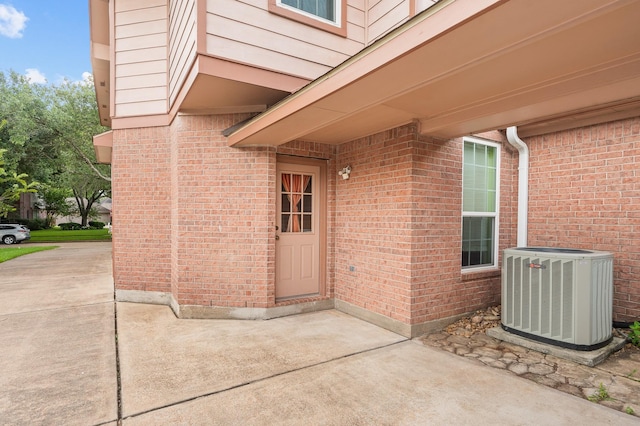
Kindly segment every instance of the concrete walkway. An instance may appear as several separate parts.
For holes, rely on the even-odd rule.
[[[59,249],[29,255],[0,264],[0,424],[157,425],[162,424],[323,425],[520,424],[638,424],[636,418],[486,366],[403,337],[333,310],[266,321],[178,320],[168,307],[120,303],[114,306],[109,243],[62,244]],[[116,358],[115,315],[117,311],[119,367]]]
[[[0,264],[0,370],[0,425],[68,424],[99,424],[117,419],[117,389],[113,289],[113,281],[111,277],[110,243],[65,243],[56,249],[23,256]]]

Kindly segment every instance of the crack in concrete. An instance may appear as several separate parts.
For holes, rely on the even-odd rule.
[[[114,338],[115,344],[116,377],[117,383],[117,425],[120,426],[122,425],[122,391],[121,374],[119,353],[118,332],[118,326],[117,303],[115,300],[115,291],[114,294],[114,299],[113,303],[114,307],[114,328],[115,334]]]
[[[267,376],[255,379],[222,389],[187,398],[140,412],[132,414],[122,418],[119,410],[118,425],[120,425],[122,420],[131,419],[143,415],[189,402],[241,388],[268,380],[274,378],[323,365],[336,361],[349,358],[358,355],[394,346],[412,340],[408,338],[406,338],[395,342],[362,350],[315,363],[296,368]],[[120,391],[118,399],[120,408]],[[120,381],[120,377],[118,373],[118,382]]]

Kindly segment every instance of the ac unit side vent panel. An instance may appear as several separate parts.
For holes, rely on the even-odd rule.
[[[570,249],[536,248],[517,248],[505,250],[503,258],[502,283],[502,325],[508,331],[550,343],[579,350],[591,350],[606,345],[612,338],[613,258],[612,253]]]

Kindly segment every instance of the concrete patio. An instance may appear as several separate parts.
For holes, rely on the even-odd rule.
[[[57,249],[28,255],[0,264],[0,343],[3,348],[0,357],[0,424],[63,424],[67,425],[248,424],[404,425],[427,424],[573,424],[587,421],[593,424],[637,424],[637,418],[477,363],[393,333],[334,310],[263,321],[178,320],[168,307],[113,302],[110,243],[65,243]]]

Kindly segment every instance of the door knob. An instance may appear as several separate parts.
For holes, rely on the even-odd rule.
[[[277,240],[279,240],[280,236],[279,238],[279,235],[276,235],[275,238]]]

